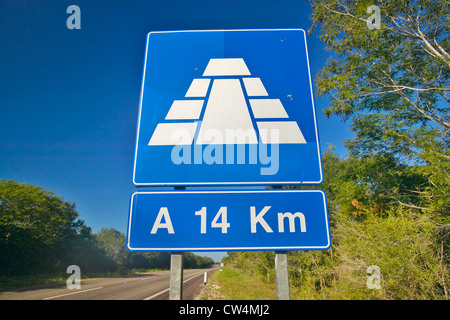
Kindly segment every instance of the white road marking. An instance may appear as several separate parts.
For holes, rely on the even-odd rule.
[[[102,287],[97,287],[95,288],[84,290],[78,291],[64,294],[53,296],[42,299],[44,300],[48,300],[58,298],[60,297],[72,295],[82,293],[96,290],[104,288]]]
[[[170,288],[168,288],[166,289],[161,291],[153,295],[143,299],[144,300],[150,300],[170,290]],[[192,277],[188,279],[183,281],[183,283],[185,283],[196,277],[200,276],[203,274],[199,274],[197,275]]]

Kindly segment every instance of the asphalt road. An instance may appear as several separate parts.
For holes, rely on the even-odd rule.
[[[109,278],[86,279],[81,281],[81,289],[68,289],[65,283],[61,284],[10,290],[11,291],[0,292],[0,300],[169,300],[170,271],[158,271],[128,276]],[[207,272],[208,279],[216,269],[192,269],[183,271],[183,300],[193,300],[200,292],[204,285],[204,273]]]

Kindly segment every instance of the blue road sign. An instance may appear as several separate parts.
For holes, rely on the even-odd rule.
[[[141,93],[133,175],[133,182],[137,186],[168,185],[256,185],[279,184],[321,184],[323,177],[317,125],[305,32],[300,29],[273,29],[269,30],[229,30],[152,32],[148,34]]]
[[[180,191],[137,192],[132,195],[127,238],[127,248],[132,251],[187,251],[280,250],[324,250],[329,248],[331,244],[325,193],[321,190],[292,189],[288,190]]]

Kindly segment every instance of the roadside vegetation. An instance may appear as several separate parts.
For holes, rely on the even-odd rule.
[[[309,34],[317,34],[332,54],[326,65],[316,76],[316,92],[319,97],[328,99],[330,105],[323,111],[327,117],[336,116],[348,123],[354,137],[345,143],[349,153],[344,157],[337,155],[331,145],[323,154],[324,183],[318,186],[327,196],[332,244],[331,249],[323,251],[293,251],[288,253],[291,299],[404,299],[448,300],[450,296],[450,155],[449,151],[450,61],[450,4],[448,0],[377,1],[329,0],[312,0],[312,26]],[[75,205],[39,187],[8,180],[0,181],[0,280],[45,275],[67,278],[66,269],[68,265],[79,265],[83,274],[130,271],[134,269],[169,268],[169,253],[131,253],[125,249],[125,236],[115,229],[103,229],[95,234],[78,216]],[[211,281],[222,293],[214,297],[226,299],[276,299],[274,252],[230,252],[223,260],[224,268],[213,275]],[[185,254],[185,268],[200,268],[214,264],[211,259]],[[369,29],[367,9],[371,4],[379,7],[379,22]],[[287,189],[300,187],[282,186]]]
[[[165,269],[170,269],[170,253],[160,252],[131,252],[127,250],[125,244],[126,240],[124,234],[112,228],[103,228],[97,233],[93,233],[90,227],[78,218],[78,213],[74,204],[59,197],[54,192],[45,190],[39,187],[10,180],[0,180],[0,290],[5,288],[25,286],[55,282],[59,282],[70,276],[66,272],[68,266],[77,265],[80,269],[82,278],[126,274],[144,270]],[[184,253],[184,268],[204,268],[215,264],[211,258],[198,256],[191,253]]]
[[[391,180],[398,173],[400,179],[395,182],[395,189],[408,181],[418,181],[407,174],[396,169],[394,162],[387,166],[385,158],[341,159],[329,149],[323,156],[324,170],[327,175],[324,184],[320,186],[327,194],[332,242],[331,249],[324,251],[294,251],[288,252],[291,299],[448,299],[449,267],[449,250],[448,221],[442,216],[438,216],[401,205],[391,199],[386,190],[381,193],[374,192],[373,188],[381,183],[378,179]],[[228,252],[228,256],[223,259],[224,267],[222,272],[216,272],[213,279],[225,297],[232,299],[245,299],[249,297],[256,299],[276,299],[275,280],[274,252]],[[357,178],[363,176],[371,181],[370,187]],[[378,268],[380,274],[375,274],[371,266]],[[375,288],[369,284],[378,284]]]
[[[214,273],[208,281],[207,288],[203,292],[201,299],[208,300],[271,300],[276,299],[276,290],[274,285],[259,278],[257,274],[253,268],[236,268],[232,265],[227,265]]]
[[[344,157],[337,156],[330,145],[323,155],[324,183],[319,186],[327,195],[332,241],[332,248],[326,251],[288,252],[291,299],[449,299],[450,271],[450,155],[449,151],[450,61],[450,3],[445,0],[383,1],[315,0],[310,2],[313,8],[311,34],[317,34],[332,54],[326,65],[316,76],[316,92],[319,97],[328,99],[330,105],[324,110],[325,116],[337,116],[350,125],[354,138],[345,142],[349,153]],[[250,274],[255,282],[264,281],[270,288],[275,285],[274,252],[233,252],[223,261],[231,274]],[[379,12],[368,10],[371,5],[378,6]],[[252,286],[247,284],[245,289],[251,296]],[[217,283],[221,287],[225,280]]]

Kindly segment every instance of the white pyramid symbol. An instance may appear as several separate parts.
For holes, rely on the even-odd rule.
[[[166,117],[167,122],[158,124],[150,140],[148,145],[191,145],[195,138],[198,124],[200,124],[195,144],[258,144],[258,139],[241,82],[243,83],[260,138],[262,143],[296,144],[306,143],[302,133],[296,122],[287,120],[289,118],[280,100],[263,98],[269,96],[259,77],[252,77],[245,63],[242,58],[230,59],[210,59],[202,78],[193,79],[185,97],[191,99],[174,101]],[[209,89],[209,97],[203,114],[204,99],[207,95]],[[184,120],[189,122],[180,122],[176,120]],[[208,77],[222,77],[213,79]]]

